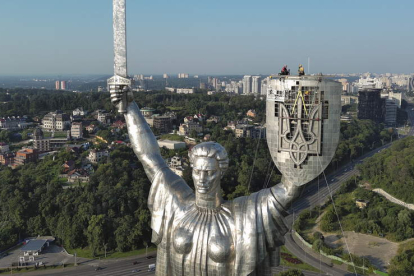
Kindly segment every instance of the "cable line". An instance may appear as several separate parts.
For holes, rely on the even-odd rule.
[[[342,235],[344,238],[345,244],[348,251],[348,253],[354,269],[355,275],[358,275],[356,271],[356,269],[350,250],[347,241],[346,237],[345,237],[341,222],[337,211],[336,206],[334,202],[331,190],[325,174],[325,173],[324,169],[322,172],[325,180],[326,186],[327,186],[334,210],[341,230]],[[322,167],[322,165],[319,154],[318,152],[317,156],[321,169]]]
[[[261,126],[259,133],[258,141],[257,143],[255,155],[252,166],[252,170],[250,176],[249,184],[248,185],[248,190],[246,191],[250,191],[250,187],[251,183],[254,170],[256,158],[257,158],[257,154],[258,150],[261,137],[262,128]]]

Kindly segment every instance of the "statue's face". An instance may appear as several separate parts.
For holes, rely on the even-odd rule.
[[[214,158],[202,157],[196,157],[193,164],[192,178],[193,178],[195,188],[197,193],[206,194],[216,190],[220,183],[220,176],[221,172],[218,165],[218,161]]]

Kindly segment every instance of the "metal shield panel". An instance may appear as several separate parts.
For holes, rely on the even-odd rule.
[[[332,80],[326,79],[321,76],[273,76],[269,81],[267,96],[266,118],[267,140],[270,152],[274,162],[286,180],[298,186],[306,184],[317,176],[327,167],[334,155],[339,141],[341,104],[340,99],[342,88],[341,84]]]

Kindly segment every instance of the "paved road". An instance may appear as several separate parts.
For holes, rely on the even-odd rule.
[[[85,276],[89,275],[104,276],[112,276],[135,275],[140,276],[155,275],[155,272],[148,272],[148,265],[156,263],[156,258],[148,259],[143,256],[142,257],[138,257],[123,259],[101,260],[103,261],[95,260],[87,261],[76,267],[72,267],[59,269],[48,270],[42,271],[41,269],[36,272],[15,274],[14,272],[13,275],[31,276],[38,275],[49,275],[72,276],[78,276],[80,275]],[[137,261],[139,263],[134,266],[133,262]],[[98,267],[102,268],[99,270],[94,270]],[[155,256],[154,252],[150,256]],[[132,272],[136,270],[140,271]]]
[[[353,176],[357,174],[357,170],[355,169],[355,165],[362,163],[364,159],[372,156],[376,153],[392,145],[389,143],[367,153],[353,162],[341,167],[340,169],[326,177],[327,183],[323,175],[319,179],[319,184],[317,180],[310,183],[303,191],[303,193],[300,198],[296,201],[288,211],[290,215],[286,216],[286,220],[289,225],[293,224],[295,217],[305,210],[322,204],[329,199],[331,194],[333,195],[340,188],[342,184]],[[331,267],[324,263],[320,264],[320,260],[311,256],[303,250],[300,246],[296,244],[291,235],[289,232],[285,237],[285,247],[303,261],[317,268],[321,266],[321,270],[332,275],[354,275],[354,273],[350,273],[339,269]]]
[[[286,271],[290,269],[292,269],[292,267],[288,267],[278,266],[280,267],[272,268],[272,273],[275,274]],[[317,276],[326,275],[328,274],[322,273],[321,273],[309,271],[302,270],[303,274],[306,276]]]
[[[353,162],[346,165],[330,175],[326,176],[326,182],[323,176],[319,178],[319,184],[318,180],[311,182],[303,191],[303,193],[300,198],[296,201],[288,211],[290,215],[286,217],[287,222],[290,226],[293,224],[295,217],[308,208],[312,208],[318,205],[322,205],[327,200],[340,188],[342,184],[353,176],[357,174],[357,170],[355,169],[355,165],[362,163],[364,159],[368,158],[392,145],[389,143],[367,153]],[[285,237],[286,240],[285,245],[289,251],[290,251],[303,261],[315,267],[319,267],[320,265],[320,260],[311,256],[305,252],[296,244],[289,232]],[[408,114],[408,118],[410,122],[410,129],[407,136],[414,136],[414,111],[412,110],[413,106],[409,106],[406,110]],[[325,264],[320,267],[324,272],[334,275],[354,275],[338,269],[332,270],[334,269]]]
[[[72,276],[76,276],[80,275],[85,276],[91,275],[108,276],[135,275],[139,276],[144,275],[155,275],[155,272],[148,272],[148,265],[156,259],[149,260],[142,258],[135,258],[126,260],[112,261],[105,265],[101,265],[102,270],[94,271],[97,264],[94,260],[92,264],[62,269],[59,269],[29,273],[23,273],[17,274],[13,273],[13,275],[31,276],[38,275],[49,275]],[[272,268],[272,272],[275,274],[291,269],[291,267],[287,267],[279,266],[281,267]],[[316,276],[325,275],[327,274],[308,271],[303,271],[305,276]],[[141,263],[135,265],[131,264],[135,260]],[[142,270],[137,272],[132,272],[135,270]]]
[[[414,136],[414,110],[411,109],[414,108],[414,105],[409,105],[406,109],[406,110],[408,114],[408,120],[410,123],[410,129],[408,135],[410,136]]]

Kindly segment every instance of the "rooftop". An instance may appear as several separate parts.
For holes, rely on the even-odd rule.
[[[170,144],[184,144],[186,143],[181,141],[165,140],[158,140],[159,143]]]
[[[29,242],[24,245],[20,250],[23,251],[40,251],[47,241],[48,240],[29,240]]]

